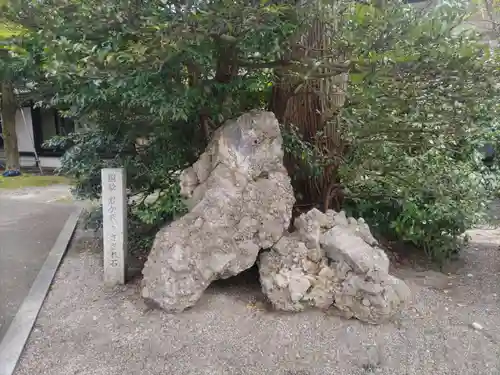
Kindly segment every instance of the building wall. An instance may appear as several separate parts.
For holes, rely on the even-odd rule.
[[[26,152],[34,152],[35,148],[34,145],[33,124],[32,126],[31,107],[24,107],[18,110],[16,114],[16,130],[19,150],[21,153]]]
[[[42,109],[41,110],[41,126],[43,138],[43,141],[46,141],[57,135],[57,131],[55,118],[55,114],[54,110]]]
[[[40,156],[39,159],[40,163],[38,164],[43,168],[48,168],[52,169],[59,168],[61,165],[60,157],[46,157]],[[36,166],[36,160],[34,156],[22,156],[21,155],[20,160],[21,167],[30,168],[35,168]]]
[[[19,150],[21,154],[20,159],[20,163],[22,167],[36,167],[36,160],[34,155],[26,155],[25,153],[35,153],[32,115],[31,114],[31,107],[24,107],[16,112],[16,130]],[[56,135],[55,120],[53,112],[49,111],[42,111],[42,129],[44,136],[44,139],[48,139],[51,135]],[[41,156],[39,157],[41,168],[57,168],[61,165],[59,157],[45,157]]]

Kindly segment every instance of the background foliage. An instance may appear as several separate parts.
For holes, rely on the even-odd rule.
[[[357,55],[376,61],[378,72],[359,81],[351,80],[350,101],[342,113],[349,139],[354,149],[341,173],[349,191],[347,204],[355,213],[364,217],[382,233],[390,238],[411,242],[436,259],[447,258],[461,246],[461,233],[479,222],[492,191],[497,190],[496,175],[482,164],[478,150],[488,140],[498,139],[499,134],[494,127],[498,120],[498,66],[494,56],[485,54],[478,35],[466,30],[458,31],[468,13],[458,4],[452,6],[444,4],[425,13],[398,8],[392,9],[390,19],[404,19],[406,23],[389,24],[391,42],[378,49],[377,42],[387,31],[387,26],[373,19],[378,17],[372,13],[364,13],[353,29],[357,32],[364,30],[373,37],[373,42],[358,47]]]
[[[391,239],[411,243],[438,260],[448,257],[460,247],[463,232],[478,222],[492,192],[497,189],[495,173],[483,166],[477,149],[487,141],[497,142],[498,62],[481,44],[479,35],[460,27],[467,16],[467,9],[459,3],[446,3],[431,9],[416,9],[397,0],[383,4],[345,1],[321,2],[217,0],[205,1],[60,0],[24,1],[11,0],[5,10],[11,20],[27,28],[22,44],[30,53],[29,61],[37,64],[39,104],[55,106],[81,123],[86,131],[53,140],[49,144],[67,149],[61,171],[75,178],[78,196],[99,199],[99,169],[104,166],[124,166],[128,174],[131,221],[147,228],[138,238],[154,233],[161,224],[184,211],[176,183],[179,171],[197,159],[215,129],[226,120],[254,107],[274,109],[272,92],[289,81],[295,88],[282,103],[286,109],[288,100],[308,81],[321,82],[346,73],[348,78],[344,105],[334,113],[322,117],[322,126],[306,137],[303,124],[282,121],[286,150],[301,168],[291,168],[297,195],[310,206],[326,207],[321,201],[301,190],[299,178],[323,175],[336,182],[335,198],[339,206],[365,218],[379,234]],[[320,52],[300,38],[319,21],[330,37]],[[322,138],[331,137],[325,130],[334,121],[339,142],[337,150],[325,149]]]

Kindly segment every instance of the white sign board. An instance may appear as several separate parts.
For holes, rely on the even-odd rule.
[[[125,283],[127,262],[126,264],[127,252],[127,208],[126,185],[126,178],[124,169],[120,168],[106,168],[101,171],[102,186],[103,226],[104,264],[104,282],[106,286],[112,286]]]

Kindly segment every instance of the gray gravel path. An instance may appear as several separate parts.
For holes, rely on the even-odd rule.
[[[479,230],[471,232],[474,242],[463,255],[463,267],[455,274],[447,275],[432,271],[420,272],[409,269],[397,269],[397,273],[408,281],[413,291],[411,306],[392,322],[381,326],[371,326],[318,311],[312,311],[295,315],[269,311],[251,274],[212,286],[195,307],[175,316],[147,308],[139,296],[137,281],[108,292],[102,286],[102,258],[99,248],[83,239],[76,242],[61,267],[22,357],[16,375],[96,375],[161,374],[176,375],[215,374],[351,375],[376,373],[391,375],[500,374],[500,230]],[[473,329],[473,323],[479,323],[483,330]]]

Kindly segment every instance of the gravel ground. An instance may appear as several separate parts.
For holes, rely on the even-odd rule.
[[[183,313],[174,315],[148,308],[139,297],[138,279],[132,280],[128,285],[112,290],[105,290],[102,285],[102,258],[99,247],[87,238],[77,239],[62,264],[19,364],[16,375],[97,375],[158,374],[179,375],[212,374],[216,375],[265,374],[301,375],[412,374],[418,375],[461,374],[500,375],[500,230],[483,229],[471,232],[473,242],[463,255],[461,268],[455,273],[448,275],[432,271],[421,272],[406,268],[395,269],[396,273],[407,280],[413,291],[413,299],[409,307],[392,322],[379,326],[366,325],[354,320],[345,320],[330,312],[311,311],[298,314],[271,312],[264,301],[253,272],[213,285],[195,307]]]

